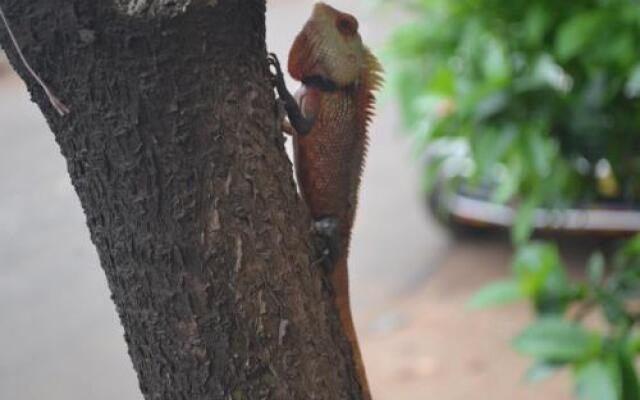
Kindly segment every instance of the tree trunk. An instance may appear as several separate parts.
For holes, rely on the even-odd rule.
[[[1,6],[30,65],[70,109],[70,115],[59,116],[45,94],[20,61],[5,29],[0,29],[0,42],[45,115],[66,160],[72,181],[79,196],[124,329],[130,355],[145,399],[360,399],[349,348],[341,333],[322,271],[314,265],[315,253],[308,214],[294,187],[290,162],[286,157],[266,61],[264,0],[0,0]]]

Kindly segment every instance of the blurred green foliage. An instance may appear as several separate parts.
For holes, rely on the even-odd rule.
[[[465,144],[472,164],[465,171],[464,181],[490,186],[494,199],[501,202],[512,200],[557,207],[605,198],[631,203],[640,199],[640,26],[640,6],[636,0],[577,0],[561,2],[550,0],[400,0],[400,4],[411,13],[413,22],[398,28],[389,43],[386,59],[390,86],[399,99],[403,117],[416,141],[417,153],[422,153],[436,143],[456,140]],[[449,155],[445,153],[430,159],[425,175],[428,185]]]
[[[479,292],[470,303],[471,307],[480,308],[504,304],[526,299],[530,301],[538,318],[512,342],[516,350],[535,359],[535,363],[527,375],[530,381],[540,381],[561,368],[570,368],[574,372],[577,396],[582,400],[640,400],[640,386],[634,361],[640,352],[640,235],[624,245],[612,258],[609,265],[605,265],[605,257],[597,252],[589,261],[587,277],[581,281],[567,279],[565,267],[554,245],[536,242],[521,247],[513,261],[513,275],[511,279],[492,284]]]
[[[531,233],[531,216],[536,206],[561,207],[606,200],[636,206],[640,200],[640,2],[632,0],[577,0],[561,2],[548,0],[403,0],[388,2],[410,12],[412,22],[397,29],[389,43],[384,62],[390,87],[397,96],[404,121],[415,140],[417,155],[428,154],[424,175],[427,188],[443,175],[453,187],[474,185],[482,193],[489,193],[493,201],[519,204],[518,216],[512,230],[518,249],[513,261],[511,278],[495,283],[479,292],[470,304],[477,308],[525,300],[530,302],[538,318],[514,340],[513,345],[520,352],[537,360],[527,375],[530,381],[540,381],[563,367],[574,371],[577,396],[582,400],[640,400],[640,386],[634,361],[640,351],[640,236],[630,241],[609,259],[598,253],[590,258],[585,280],[571,279],[555,245],[539,242],[526,243]]]

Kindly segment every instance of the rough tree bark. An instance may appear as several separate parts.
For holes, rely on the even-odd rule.
[[[79,196],[124,329],[129,350],[145,399],[360,399],[347,343],[341,334],[320,270],[313,266],[315,254],[307,211],[295,191],[290,163],[286,157],[266,62],[264,0],[0,0],[0,4],[30,64],[72,112],[61,118],[19,60],[4,28],[0,29],[0,43],[46,117],[67,162],[72,182]]]

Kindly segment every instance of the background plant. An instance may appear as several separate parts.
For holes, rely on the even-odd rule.
[[[527,376],[536,382],[564,367],[573,370],[578,398],[586,400],[639,400],[638,376],[634,363],[640,349],[638,296],[640,292],[640,237],[630,241],[608,259],[597,252],[587,265],[588,277],[583,280],[570,279],[555,244],[529,242],[532,210],[539,206],[558,208],[608,201],[633,207],[640,198],[640,5],[630,0],[579,0],[568,2],[545,0],[404,0],[399,3],[413,15],[413,22],[398,29],[391,40],[386,56],[390,87],[397,96],[404,121],[415,141],[416,155],[425,155],[425,189],[430,190],[435,179],[444,177],[453,190],[465,186],[487,195],[497,202],[509,202],[519,209],[513,232],[518,249],[513,261],[513,277],[482,290],[472,301],[472,306],[481,307],[522,300],[529,301],[538,318],[513,341],[515,349],[537,360]]]
[[[472,307],[493,306],[521,300],[529,300],[538,319],[513,340],[514,349],[537,360],[526,376],[530,381],[540,381],[561,368],[570,368],[575,375],[576,392],[581,400],[636,400],[640,398],[640,387],[634,362],[640,351],[640,302],[640,235],[621,247],[606,266],[604,255],[597,253],[588,261],[586,280],[577,281],[569,279],[557,249],[554,245],[537,242],[522,247],[514,257],[512,278],[492,284],[479,292],[471,302]]]
[[[412,22],[395,31],[387,56],[391,87],[399,98],[403,116],[415,140],[418,154],[454,141],[468,152],[470,162],[456,177],[464,177],[466,183],[489,186],[494,200],[502,202],[516,199],[529,209],[538,204],[560,207],[605,198],[630,203],[640,198],[640,60],[640,8],[636,2],[627,0],[582,0],[567,2],[544,0],[405,0],[400,3],[415,16]],[[428,187],[435,175],[451,158],[451,153],[446,151],[430,159],[424,173]]]

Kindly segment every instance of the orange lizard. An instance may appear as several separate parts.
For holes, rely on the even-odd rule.
[[[317,3],[311,16],[295,39],[289,55],[288,69],[291,76],[302,83],[294,98],[287,89],[277,57],[272,54],[269,61],[275,70],[274,83],[290,121],[282,129],[293,136],[295,169],[301,193],[314,219],[316,231],[327,243],[328,270],[342,327],[351,344],[357,376],[365,400],[371,398],[350,308],[347,261],[351,236],[368,139],[368,125],[373,115],[374,93],[382,83],[382,68],[376,58],[363,43],[358,31],[358,22],[353,16],[339,11],[324,3]]]

